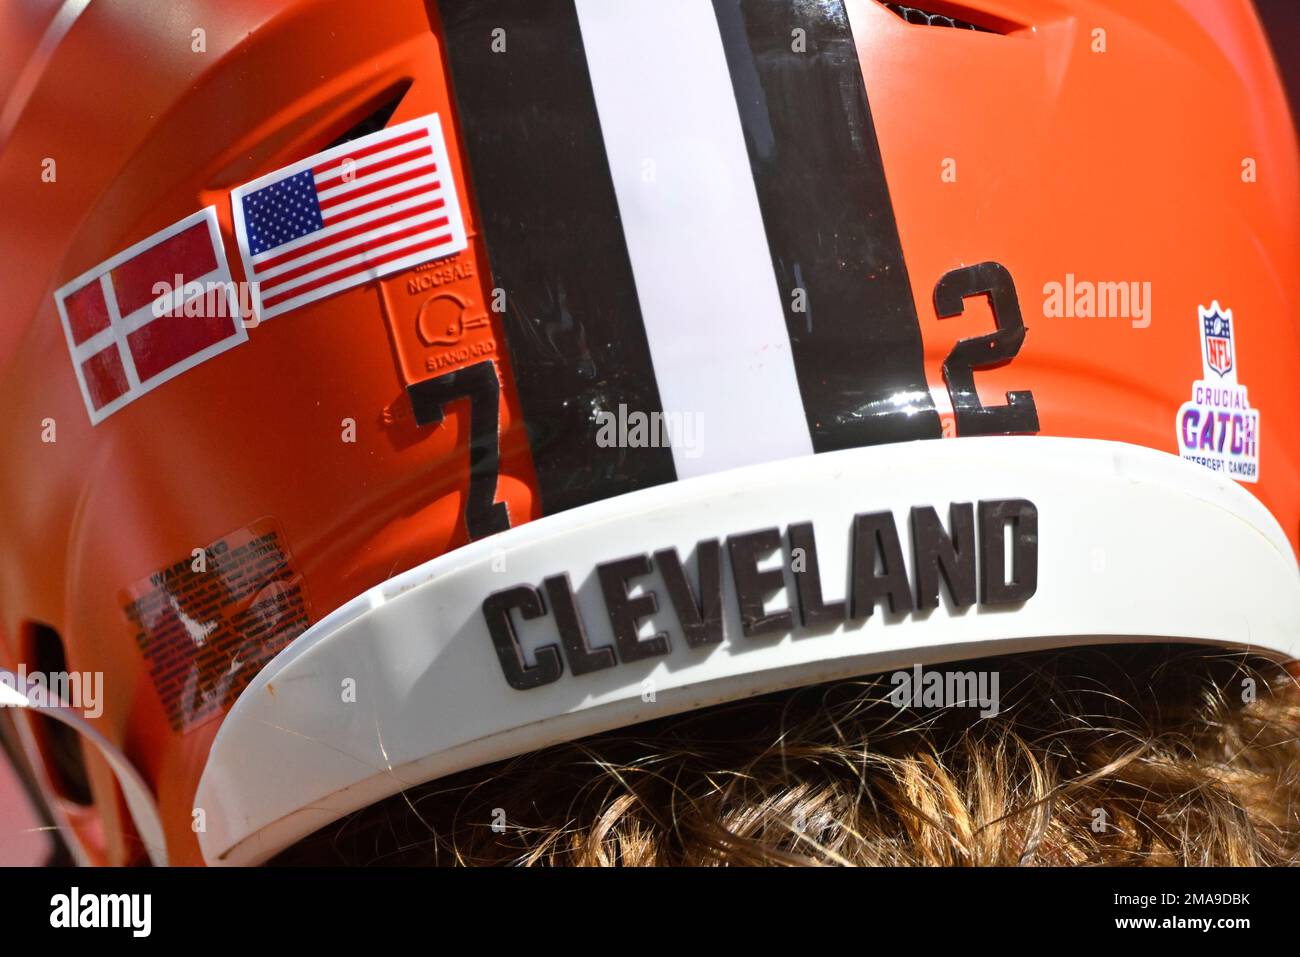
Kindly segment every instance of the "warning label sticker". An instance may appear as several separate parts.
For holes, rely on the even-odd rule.
[[[308,608],[299,573],[292,562],[275,521],[268,517],[230,534],[119,592],[119,600],[149,667],[151,678],[175,731],[184,732],[226,711],[259,670],[279,651],[308,627]]]

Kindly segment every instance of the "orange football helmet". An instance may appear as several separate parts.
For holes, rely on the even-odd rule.
[[[1300,323],[1300,160],[1281,85],[1248,0],[1135,4],[1113,0],[545,0],[403,0],[361,8],[343,0],[237,0],[162,10],[142,0],[25,5],[10,13],[0,130],[0,257],[8,320],[0,326],[0,653],[13,728],[52,816],[84,862],[262,862],[311,830],[414,783],[596,731],[736,697],[917,662],[1098,641],[1189,640],[1245,646],[1286,658],[1300,651]]]

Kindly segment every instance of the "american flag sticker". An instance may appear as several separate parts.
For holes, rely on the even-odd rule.
[[[215,207],[208,207],[135,244],[56,290],[55,298],[72,361],[90,419],[96,425],[143,394],[247,339],[222,243]]]
[[[237,188],[231,194],[237,240],[259,319],[268,319],[359,284],[465,249],[467,241],[438,114],[430,114],[329,149]]]

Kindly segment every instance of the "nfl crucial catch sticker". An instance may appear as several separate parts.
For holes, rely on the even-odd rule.
[[[374,279],[459,252],[468,246],[438,114],[431,114],[328,149],[235,189],[230,195],[238,244],[258,317],[264,320]]]
[[[1176,423],[1180,457],[1240,481],[1256,483],[1259,477],[1259,412],[1249,405],[1246,386],[1238,384],[1234,318],[1230,309],[1224,310],[1216,300],[1208,307],[1198,306],[1198,323],[1204,378],[1194,381],[1191,399],[1180,406]]]

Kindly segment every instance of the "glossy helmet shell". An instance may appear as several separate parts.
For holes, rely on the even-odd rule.
[[[246,654],[267,653],[371,586],[469,542],[471,403],[446,402],[439,423],[418,424],[408,387],[465,361],[453,349],[462,336],[497,364],[499,465],[495,496],[513,526],[632,487],[596,467],[556,476],[555,436],[526,426],[519,393],[540,353],[512,348],[511,312],[493,310],[494,268],[485,220],[511,221],[510,190],[475,168],[455,44],[514,4],[467,4],[444,21],[440,3],[405,0],[362,6],[348,0],[249,0],[164,7],[137,0],[11,10],[0,132],[0,266],[6,298],[0,352],[0,665],[30,667],[52,635],[70,669],[104,675],[103,711],[93,725],[126,755],[155,794],[171,862],[200,862],[192,802],[212,739],[249,672],[218,686],[211,714],[166,704],[137,625],[124,610],[160,572],[189,564],[198,548],[272,532],[302,613],[278,618]],[[1300,420],[1293,413],[1300,376],[1300,179],[1293,127],[1265,39],[1248,2],[1136,4],[1119,0],[937,0],[926,8],[969,30],[869,0],[845,0],[919,330],[921,369],[945,439],[960,435],[943,366],[957,343],[995,329],[986,299],[968,298],[960,316],[939,317],[934,288],[951,270],[996,261],[1014,278],[1028,333],[1014,360],[978,373],[978,396],[991,407],[1016,390],[1032,392],[1039,435],[1113,440],[1178,454],[1175,418],[1203,367],[1197,309],[1216,301],[1235,316],[1235,364],[1261,417],[1261,469],[1251,488],[1296,545],[1300,522]],[[234,279],[244,278],[232,222],[230,190],[355,135],[438,113],[469,243],[457,256],[350,288],[249,329],[248,340],[91,424],[65,342],[54,292],[90,268],[197,210],[213,205]],[[127,864],[144,858],[113,775],[95,749],[84,749],[89,794],[76,794],[39,725],[19,714],[39,782],[84,860]],[[581,335],[593,318],[555,294],[538,306],[510,287],[508,301],[536,311],[555,351],[589,349],[584,385],[556,398],[567,409],[618,383],[614,346]],[[1047,316],[1049,290],[1068,281],[1150,283],[1147,317]],[[552,104],[559,93],[541,84],[500,108],[553,131],[574,118],[526,104]],[[850,122],[832,102],[769,103],[771,110],[805,110],[828,128]],[[720,347],[682,349],[683,374],[709,377]],[[717,248],[717,261],[681,262],[681,273],[708,276],[730,253]],[[535,221],[523,224],[539,249],[562,239]],[[527,44],[547,27],[522,23],[511,42]],[[808,5],[812,17],[842,13],[828,0]],[[580,174],[561,165],[543,171],[558,181]]]

